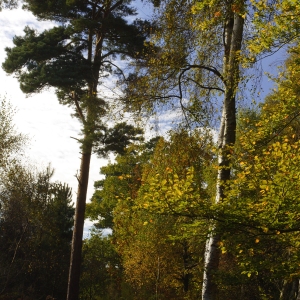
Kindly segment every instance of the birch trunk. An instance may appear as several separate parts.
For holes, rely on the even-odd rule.
[[[300,281],[298,278],[297,282],[298,280],[297,286],[298,284],[297,296],[296,300],[300,300]]]
[[[235,100],[237,87],[239,82],[239,55],[241,48],[243,35],[244,19],[239,13],[233,13],[230,4],[228,16],[224,29],[224,53],[225,51],[224,62],[223,75],[225,79],[225,95],[223,105],[222,115],[219,133],[218,144],[219,151],[218,156],[218,163],[219,167],[217,179],[216,192],[216,197],[215,202],[218,203],[224,198],[224,183],[230,179],[230,148],[234,145],[236,137],[236,102]],[[218,224],[213,224],[211,232],[208,238],[206,245],[204,260],[203,289],[202,287],[202,300],[216,300],[218,296],[218,288],[214,280],[214,275],[218,269],[220,254],[219,248],[220,236],[218,233]]]
[[[280,292],[280,296],[279,300],[298,300],[300,299],[299,290],[299,279],[294,279],[290,281],[289,280],[285,280],[284,279],[283,286]]]

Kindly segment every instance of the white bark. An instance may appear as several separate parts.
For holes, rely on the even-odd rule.
[[[224,183],[230,179],[230,160],[228,157],[229,152],[228,147],[234,145],[236,134],[236,114],[235,97],[239,79],[239,63],[237,55],[241,49],[244,21],[240,15],[236,14],[232,17],[229,17],[225,27],[224,53],[225,51],[223,76],[225,79],[225,83],[226,87],[221,121],[219,133],[218,147],[219,145],[218,161],[219,167],[216,188],[216,193],[215,204],[219,203],[223,198]],[[220,235],[216,234],[218,224],[214,224],[206,244],[206,248],[204,260],[204,269],[202,295],[202,300],[213,300],[217,299],[217,287],[213,280],[214,273],[218,270],[219,258],[220,255],[218,247],[220,240]]]

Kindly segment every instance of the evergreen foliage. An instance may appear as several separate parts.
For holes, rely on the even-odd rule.
[[[60,103],[74,107],[75,115],[82,124],[82,133],[83,137],[80,141],[82,150],[81,164],[78,179],[78,187],[73,240],[72,245],[68,292],[67,300],[77,300],[79,296],[79,285],[83,230],[90,161],[93,147],[99,138],[103,140],[103,132],[109,131],[103,119],[107,111],[107,102],[98,96],[98,87],[109,75],[122,73],[121,67],[116,63],[116,59],[138,59],[144,54],[144,42],[148,34],[149,23],[136,19],[130,23],[126,20],[135,15],[135,9],[130,6],[131,1],[34,1],[24,1],[24,8],[30,10],[38,19],[56,21],[58,26],[40,33],[29,27],[24,28],[24,36],[17,36],[13,38],[14,48],[6,48],[7,57],[2,66],[7,73],[17,75],[22,91],[28,94],[39,92],[48,87],[54,87]],[[115,136],[131,129],[129,125],[125,130],[119,126],[110,133],[114,135],[107,138],[108,145],[98,147],[99,154],[103,154],[105,150],[115,150],[116,146],[112,146],[112,142],[119,141],[123,144],[118,146],[120,152],[128,141],[122,141]]]
[[[14,164],[1,176],[0,195],[0,258],[0,299],[24,298],[31,299],[44,299],[49,295],[55,298],[64,298],[66,293],[68,273],[70,246],[72,232],[74,209],[71,203],[71,189],[66,185],[51,182],[52,170],[48,169],[43,172],[35,173],[19,165]]]

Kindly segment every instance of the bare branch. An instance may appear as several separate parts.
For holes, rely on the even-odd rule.
[[[122,75],[125,81],[126,81],[126,78],[124,73],[122,69],[121,69],[115,64],[109,61],[102,61],[102,63],[108,63],[112,65],[116,68],[118,69],[118,72],[119,70]]]
[[[226,93],[224,92],[226,91],[218,87],[211,87],[202,85],[195,81],[194,79],[187,77],[187,80],[189,80],[196,84],[197,85],[201,88],[210,90],[214,90],[221,91],[222,93]]]
[[[203,69],[209,71],[213,73],[222,80],[222,82],[226,85],[225,79],[224,78],[220,72],[214,67],[198,65],[188,65],[187,67],[183,68],[182,67],[181,76],[187,71],[194,68]]]

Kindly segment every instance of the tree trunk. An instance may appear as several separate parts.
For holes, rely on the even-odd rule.
[[[92,135],[95,130],[95,109],[100,109],[100,107],[95,108],[90,102],[86,110],[86,118],[82,113],[81,108],[77,104],[77,111],[79,114],[83,123],[85,133],[82,145],[82,152],[80,172],[78,180],[78,186],[74,225],[72,241],[71,253],[69,274],[67,294],[67,300],[79,300],[79,290],[81,270],[82,250],[82,244],[85,214],[87,190],[88,186],[89,174],[90,165],[93,141]],[[101,62],[101,52],[103,39],[103,35],[97,36],[97,40],[94,57],[92,72],[93,76],[93,80],[88,84],[89,88],[89,98],[92,99],[97,95],[97,91]],[[92,61],[93,43],[93,35],[90,31],[89,36],[88,60]]]
[[[70,266],[69,275],[67,295],[67,300],[79,300],[79,291],[80,273],[81,265],[82,243],[84,223],[84,219],[86,203],[86,199],[88,184],[89,172],[92,149],[91,145],[84,148],[84,152],[82,153],[81,162],[80,172],[78,180],[78,186],[76,207],[73,234],[71,252]]]
[[[225,79],[225,94],[223,106],[222,116],[219,133],[218,145],[219,149],[218,158],[218,164],[219,166],[216,189],[216,197],[215,202],[218,203],[224,199],[224,183],[230,179],[230,157],[231,151],[230,147],[234,146],[236,135],[236,107],[235,98],[239,80],[239,55],[241,48],[243,33],[244,20],[240,14],[236,13],[232,14],[232,9],[230,4],[227,21],[224,28],[224,49],[225,51],[223,75]],[[217,271],[220,257],[219,244],[221,237],[218,233],[218,224],[214,224],[211,229],[211,233],[208,238],[205,251],[202,296],[202,300],[216,300],[218,295],[218,288],[214,279],[214,275]]]
[[[298,279],[296,280],[298,281],[297,284],[298,288],[297,292],[297,296],[296,300],[300,300],[300,280]]]
[[[280,296],[279,300],[298,300],[299,292],[299,281],[298,279],[295,279],[291,280],[284,280],[282,290],[281,288]]]

